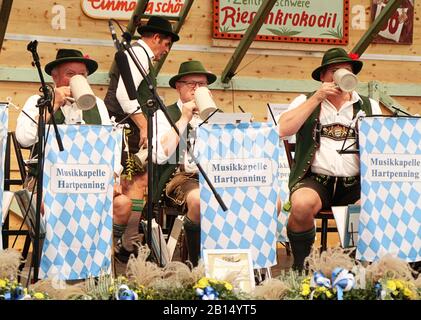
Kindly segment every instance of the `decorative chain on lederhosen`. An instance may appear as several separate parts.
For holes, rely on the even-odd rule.
[[[141,159],[138,158],[140,157],[136,154],[131,153],[128,144],[128,137],[130,134],[130,128],[124,128],[124,136],[123,136],[125,148],[124,150],[127,154],[127,159],[126,157],[124,169],[122,175],[123,178],[128,180],[132,180],[133,176],[137,175],[138,174],[144,174],[146,171],[146,162],[142,163]]]

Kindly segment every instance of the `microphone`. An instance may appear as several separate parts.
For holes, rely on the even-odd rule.
[[[137,99],[137,91],[136,91],[128,61],[126,54],[122,51],[117,51],[115,55],[115,60],[121,76],[129,98],[131,100]]]
[[[116,49],[116,50],[120,50],[121,46],[116,34],[115,29],[113,25],[113,23],[111,19],[108,21],[109,27],[113,41],[114,45]]]
[[[132,39],[132,35],[128,32],[124,32],[122,35],[123,39],[125,39],[126,43],[130,43]]]
[[[37,51],[36,50],[38,44],[38,41],[36,40],[32,40],[34,41],[29,42],[27,46],[27,50],[31,52]]]

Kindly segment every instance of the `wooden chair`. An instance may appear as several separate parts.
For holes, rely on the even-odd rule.
[[[316,232],[321,232],[321,251],[325,251],[327,248],[327,242],[328,232],[337,232],[337,227],[329,227],[329,220],[334,220],[334,216],[332,210],[325,210],[321,209],[314,218],[320,220],[321,220],[320,227],[316,227]],[[295,143],[291,143],[284,139],[284,145],[288,162],[290,168],[292,168],[295,163],[293,155],[295,151]]]

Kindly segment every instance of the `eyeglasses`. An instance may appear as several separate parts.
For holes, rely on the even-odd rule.
[[[177,82],[183,83],[187,86],[192,89],[196,87],[196,85],[200,87],[205,87],[209,84],[207,82],[203,82],[189,81],[179,81]]]

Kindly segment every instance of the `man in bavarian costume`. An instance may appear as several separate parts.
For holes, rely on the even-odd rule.
[[[124,148],[122,158],[122,164],[124,168],[122,178],[123,192],[133,201],[133,208],[128,230],[123,238],[123,244],[121,252],[121,260],[127,260],[130,254],[135,248],[132,239],[137,237],[141,212],[144,206],[144,194],[147,187],[146,162],[147,150],[147,137],[146,102],[153,98],[145,80],[127,52],[126,53],[129,65],[133,82],[137,92],[137,99],[130,100],[118,68],[110,74],[110,84],[104,100],[108,110],[110,117],[115,117],[116,121],[128,124],[129,128],[125,129]],[[151,16],[147,23],[138,27],[137,31],[142,37],[132,45],[134,53],[155,87],[156,85],[156,77],[153,64],[169,53],[172,43],[179,40],[179,36],[173,32],[171,23],[166,18]]]
[[[69,85],[70,79],[77,74],[86,77],[97,70],[98,66],[97,62],[88,57],[83,55],[81,51],[70,49],[58,49],[56,59],[45,66],[45,72],[52,77],[54,84],[54,101],[52,101],[54,110],[54,114],[57,124],[111,124],[104,102],[100,99],[96,97],[96,106],[93,108],[84,112],[74,103]],[[27,99],[23,108],[24,113],[20,113],[17,120],[16,136],[18,141],[22,146],[27,147],[34,145],[37,141],[37,131],[38,127],[37,123],[39,112],[37,106],[37,102],[40,97],[39,95],[33,95]],[[46,123],[48,123],[51,115],[47,111],[46,116]]]
[[[70,79],[76,75],[81,75],[87,77],[96,71],[98,67],[98,63],[78,50],[70,49],[58,49],[56,59],[45,66],[45,72],[52,77],[54,84],[54,100],[52,104],[54,111],[54,117],[57,124],[73,124],[112,125],[104,103],[100,98],[96,97],[96,104],[92,109],[81,111],[72,98],[72,93],[69,86]],[[17,119],[16,133],[16,137],[19,143],[24,147],[28,147],[35,146],[38,140],[37,132],[38,124],[39,110],[37,106],[37,102],[40,97],[39,95],[33,95],[27,99],[23,108]],[[130,199],[122,194],[121,185],[115,184],[114,188],[113,211],[113,230],[115,238],[120,238],[122,232],[118,230],[124,229],[130,216],[131,203]],[[23,185],[33,192],[36,179],[36,163],[29,170],[27,179]],[[51,114],[46,111],[46,124],[50,121]],[[117,162],[115,170],[118,174],[120,170],[120,164]],[[32,148],[35,153],[37,148]],[[116,155],[119,159],[120,154]]]
[[[176,125],[183,138],[181,141],[161,110],[157,110],[156,116],[158,133],[153,137],[154,146],[157,142],[156,159],[159,164],[158,169],[159,182],[157,188],[158,192],[154,198],[155,203],[162,200],[161,196],[168,198],[185,213],[184,226],[190,260],[195,267],[198,263],[200,252],[200,197],[198,177],[198,169],[187,152],[187,148],[194,145],[194,140],[192,132],[202,121],[198,114],[198,108],[194,101],[194,92],[199,87],[206,87],[218,79],[215,75],[207,71],[199,61],[186,61],[180,65],[178,74],[172,77],[169,81],[170,86],[176,89],[179,95],[177,102],[167,107],[168,114]]]
[[[347,92],[343,91],[334,83],[333,74],[339,69],[345,69],[355,74],[359,74],[363,64],[358,58],[358,54],[347,54],[343,48],[333,48],[326,51],[322,59],[321,65],[314,70],[312,74],[313,79],[322,83],[314,93],[306,95],[302,94],[293,100],[288,110],[279,117],[279,133],[282,138],[296,134],[295,165],[291,170],[289,181],[291,209],[287,227],[287,232],[294,258],[293,268],[301,271],[304,267],[304,260],[310,253],[315,237],[314,217],[323,208],[329,208],[333,205],[345,205],[357,202],[360,197],[360,181],[359,158],[357,154],[339,154],[336,150],[341,150],[345,138],[347,142],[345,148],[355,143],[357,132],[351,128],[347,137],[349,127],[355,120],[357,114],[361,109],[366,115],[381,114],[381,109],[376,101],[360,95],[355,91]],[[355,144],[351,149],[356,149]]]
[[[118,69],[110,75],[110,84],[106,96],[104,100],[109,112],[110,117],[114,116],[117,122],[122,121],[130,126],[130,129],[126,131],[128,139],[128,151],[131,156],[127,158],[127,154],[123,154],[123,161],[124,171],[130,180],[137,173],[144,173],[144,168],[128,168],[127,160],[131,161],[134,154],[138,153],[139,150],[146,147],[147,137],[146,102],[153,98],[145,80],[127,52],[126,52],[131,74],[137,93],[137,99],[131,100],[128,95],[122,78]],[[141,35],[141,39],[132,44],[133,50],[140,63],[154,85],[156,86],[156,77],[152,62],[158,61],[163,57],[168,54],[172,43],[179,40],[179,36],[173,32],[171,23],[167,19],[159,17],[152,16],[146,24],[138,27],[137,31]],[[139,197],[138,192],[142,192],[145,190],[134,190],[133,197]]]

